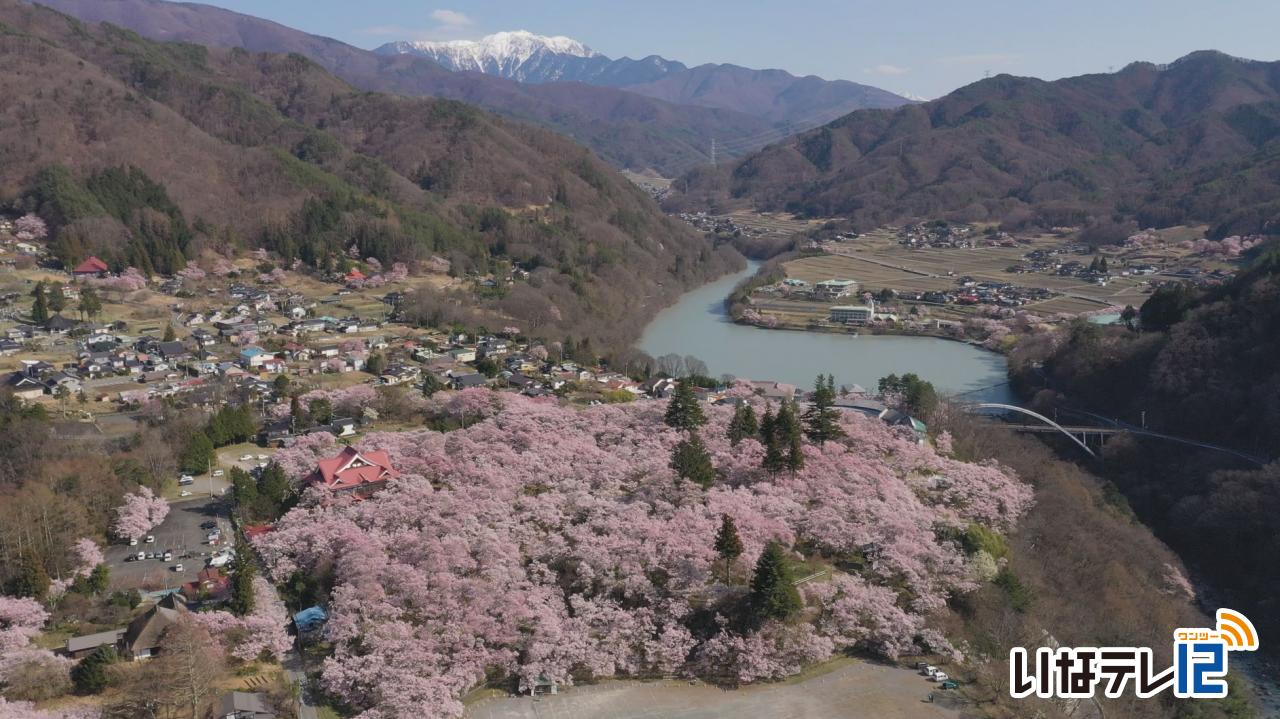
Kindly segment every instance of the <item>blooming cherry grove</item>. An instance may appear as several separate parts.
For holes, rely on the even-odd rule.
[[[952,537],[973,523],[1007,532],[1031,503],[1031,490],[998,466],[967,464],[946,457],[877,421],[858,416],[842,419],[847,438],[805,448],[804,469],[772,476],[760,469],[764,448],[751,438],[732,448],[725,436],[731,410],[711,407],[702,435],[720,478],[708,491],[677,479],[667,462],[681,434],[663,424],[664,404],[651,402],[573,409],[554,402],[479,391],[442,401],[479,421],[462,430],[370,434],[360,447],[387,450],[402,477],[366,502],[321,502],[316,492],[281,520],[276,530],[254,541],[275,579],[332,566],[334,584],[327,630],[335,648],[322,673],[325,686],[373,719],[413,714],[448,717],[463,713],[458,698],[495,670],[517,675],[525,686],[541,677],[564,683],[583,676],[686,674],[744,682],[785,676],[848,647],[894,656],[917,647],[950,652],[945,640],[924,622],[951,594],[975,588],[983,575]],[[833,569],[830,580],[804,586],[808,621],[791,624],[768,622],[754,631],[736,628],[718,612],[746,591],[740,581],[726,583],[712,544],[724,514],[734,519],[744,548],[737,573],[747,572],[767,542],[774,539]],[[309,444],[280,451],[276,459],[296,481],[309,471],[326,447]]]
[[[155,496],[149,488],[141,487],[138,492],[124,496],[124,504],[116,509],[116,520],[112,527],[113,534],[122,539],[130,540],[140,538],[163,521],[169,512],[169,503],[162,498]]]

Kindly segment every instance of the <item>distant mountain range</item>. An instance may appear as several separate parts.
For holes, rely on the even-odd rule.
[[[591,338],[597,347],[627,347],[654,313],[682,292],[742,262],[729,248],[716,248],[685,225],[663,215],[649,197],[584,148],[544,128],[505,120],[461,102],[359,91],[299,54],[273,54],[148,40],[115,25],[84,23],[40,6],[0,0],[0,95],[18,100],[0,105],[0,196],[34,209],[50,223],[52,253],[69,265],[95,254],[113,264],[170,273],[203,254],[261,247],[319,270],[329,269],[350,250],[383,262],[429,263],[442,256],[459,275],[518,264],[530,270],[530,279],[497,296],[435,299],[414,309],[426,320],[516,324],[535,336]]]
[[[1051,82],[1003,75],[979,81],[931,102],[889,110],[863,110],[771,146],[719,170],[695,170],[688,178],[688,193],[673,200],[673,207],[744,203],[765,210],[788,210],[809,216],[846,217],[865,227],[909,219],[937,217],[1046,225],[1079,225],[1118,217],[1148,227],[1200,222],[1215,223],[1214,234],[1280,229],[1280,62],[1255,62],[1203,50],[1165,66],[1138,62],[1112,74],[1085,75]]]
[[[407,54],[428,58],[451,70],[482,73],[530,84],[574,82],[622,89],[674,103],[730,110],[781,123],[800,124],[810,127],[856,109],[898,107],[911,101],[906,98],[881,89],[842,80],[830,81],[814,76],[798,77],[781,70],[754,70],[730,64],[708,64],[692,67],[654,55],[638,59],[608,57],[575,40],[563,36],[547,37],[524,31],[495,33],[476,41],[422,42],[391,42],[374,50],[381,55]]]
[[[156,40],[189,42],[216,47],[240,47],[254,52],[299,53],[360,89],[411,96],[429,96],[460,100],[500,113],[506,117],[540,124],[581,142],[614,166],[673,176],[707,161],[713,139],[721,157],[731,158],[798,131],[820,124],[841,109],[797,110],[798,118],[778,120],[790,106],[807,107],[799,98],[780,98],[778,110],[756,114],[720,107],[724,103],[687,102],[658,98],[658,88],[646,91],[570,82],[525,83],[479,72],[452,72],[433,60],[416,54],[379,54],[327,38],[305,33],[270,21],[203,4],[166,2],[162,0],[39,0],[41,4],[83,20],[110,22]]]

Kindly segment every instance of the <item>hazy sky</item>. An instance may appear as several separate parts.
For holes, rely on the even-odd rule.
[[[926,0],[922,1],[812,0],[441,0],[207,0],[214,4],[369,48],[394,39],[473,39],[495,31],[519,29],[570,36],[611,57],[657,55],[691,64],[722,62],[851,80],[931,98],[982,77],[985,71],[1051,78],[1116,69],[1133,60],[1168,62],[1196,49],[1214,49],[1254,59],[1280,60],[1275,28],[1280,27],[1280,0],[1074,0],[1066,2],[1039,0]]]

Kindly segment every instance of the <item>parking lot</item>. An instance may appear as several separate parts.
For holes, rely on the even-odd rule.
[[[170,511],[164,522],[151,532],[156,541],[149,543],[141,540],[133,547],[119,541],[106,548],[105,555],[110,567],[110,584],[112,590],[136,589],[143,592],[175,588],[196,578],[197,573],[204,567],[208,558],[226,544],[211,545],[205,541],[209,530],[201,528],[201,524],[208,522],[216,523],[224,539],[232,535],[224,499],[203,497],[171,503]],[[173,552],[172,560],[152,559],[137,560],[131,559],[139,552],[161,552]],[[183,571],[175,571],[174,567],[181,564]]]
[[[599,685],[567,688],[553,696],[490,699],[467,708],[467,719],[727,719],[741,717],[767,717],[771,719],[957,719],[961,713],[951,705],[957,698],[954,692],[945,692],[919,674],[906,669],[854,660],[826,674],[800,682],[757,685],[731,691],[708,685],[677,682],[607,682]],[[937,701],[927,701],[932,692]]]

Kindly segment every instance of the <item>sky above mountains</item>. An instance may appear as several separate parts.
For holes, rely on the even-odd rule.
[[[1166,63],[1196,49],[1210,49],[1261,60],[1279,59],[1273,28],[1280,26],[1280,4],[1272,0],[1236,0],[1211,4],[1198,0],[1080,0],[1070,3],[928,0],[889,3],[873,0],[651,0],[641,3],[624,0],[469,0],[465,2],[408,0],[270,0],[207,0],[210,4],[261,17],[370,49],[392,40],[475,39],[496,31],[526,29],[540,34],[569,36],[611,57],[658,55],[691,65],[722,62],[860,82],[925,98],[937,97],[992,72],[1052,78],[1116,69],[1136,59]]]

